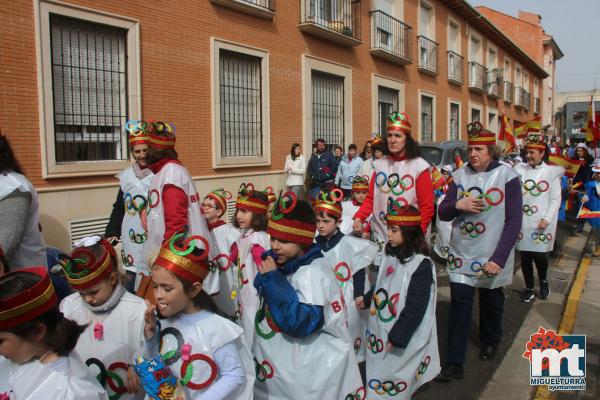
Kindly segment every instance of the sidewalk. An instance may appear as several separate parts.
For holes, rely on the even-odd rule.
[[[555,262],[551,263],[548,275],[551,293],[547,301],[537,300],[530,304],[530,309],[523,322],[511,345],[479,399],[487,399],[526,400],[531,399],[534,394],[536,387],[532,387],[529,382],[530,368],[528,360],[522,357],[526,344],[530,339],[530,335],[538,331],[540,325],[546,329],[558,330],[568,291],[574,278],[580,261],[584,253],[589,230],[585,230],[583,235],[571,236],[565,240],[560,256]],[[595,297],[595,303],[590,299],[590,304],[595,304],[595,310],[592,305],[588,308],[582,307],[579,310],[586,309],[588,313],[584,318],[588,319],[590,324],[595,324],[587,328],[590,335],[587,340],[592,339],[590,329],[595,332],[596,338],[600,339],[600,315],[597,310],[600,305],[600,259],[594,259],[594,264],[598,266],[590,271],[590,278],[595,271],[596,278],[595,285],[596,294],[588,293],[590,297]],[[516,273],[511,288],[517,290],[524,287],[521,273]],[[574,333],[586,333],[581,326],[576,326]],[[592,354],[588,353],[588,364]],[[582,322],[578,314],[577,322]],[[590,376],[591,368],[587,374]]]

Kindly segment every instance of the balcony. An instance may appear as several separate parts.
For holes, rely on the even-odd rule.
[[[275,0],[210,0],[212,3],[217,4],[262,18],[267,19],[272,19],[275,14]]]
[[[486,92],[486,84],[485,86],[486,79],[486,70],[484,66],[476,62],[473,61],[468,63],[469,71],[469,90],[474,91],[472,92],[482,93]]]
[[[524,100],[525,89],[521,87],[515,85],[514,90],[514,106],[520,108],[524,107],[525,98]]]
[[[496,69],[491,69],[487,71],[487,93],[488,97],[497,99],[501,97],[500,89],[500,85],[501,85],[503,81],[502,70],[495,68]]]
[[[523,97],[523,106],[525,110],[529,110],[530,108],[531,100],[530,93],[523,89],[524,90]]]
[[[418,69],[422,72],[432,75],[436,75],[438,72],[438,58],[437,54],[438,50],[438,44],[422,35],[417,36],[418,42],[419,55],[418,62]]]
[[[379,10],[370,11],[371,19],[371,46],[370,53],[373,55],[401,65],[404,65],[412,63],[411,51],[410,47],[412,32],[412,28],[399,20]]]
[[[534,104],[533,102],[534,107],[533,111],[535,114],[539,114],[540,112],[540,98],[538,97],[534,97]]]
[[[307,33],[323,38],[347,47],[356,46],[361,44],[360,20],[361,10],[361,0],[301,0],[300,30]]]
[[[503,94],[504,102],[508,103],[512,103],[513,101],[513,87],[512,83],[508,81],[504,81],[503,84]]]
[[[455,84],[462,85],[463,83],[463,62],[464,58],[460,55],[452,51],[448,51],[448,81]]]

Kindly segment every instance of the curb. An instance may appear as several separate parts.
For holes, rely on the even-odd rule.
[[[578,266],[576,275],[569,292],[558,329],[558,334],[571,334],[575,325],[578,307],[585,284],[592,259],[592,256],[583,254]],[[558,396],[558,392],[549,390],[547,386],[538,386],[535,393],[534,400],[554,400]],[[586,248],[591,235],[587,239],[584,248]]]

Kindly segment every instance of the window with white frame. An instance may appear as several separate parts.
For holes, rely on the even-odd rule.
[[[521,87],[523,86],[522,75],[522,70],[520,66],[518,64],[515,68],[515,80],[514,85],[517,87]]]
[[[387,121],[389,116],[391,112],[395,111],[399,111],[399,91],[394,89],[389,88],[382,86],[378,86],[378,132],[383,135],[385,134],[386,130]]]
[[[482,64],[482,45],[480,37],[472,33],[470,37],[469,44],[469,61],[478,62],[476,63]]]
[[[481,122],[481,110],[477,108],[471,108],[471,121],[469,122],[474,122],[478,121]]]
[[[448,34],[448,50],[458,54],[460,54],[460,28],[459,23],[452,19],[449,19]]]
[[[344,77],[331,74],[316,70],[312,70],[312,138],[311,143],[315,143],[316,139],[323,138],[329,147],[339,145],[345,148],[344,115]]]
[[[449,106],[449,140],[458,140],[460,135],[460,103],[456,102],[450,101]]]
[[[433,14],[433,7],[427,2],[421,0],[419,11],[419,34],[431,40],[435,40],[433,25],[434,27]]]
[[[216,147],[213,153],[213,164],[214,168],[225,167],[234,167],[242,165],[264,165],[270,162],[269,144],[270,140],[269,109],[269,59],[267,51],[224,41],[213,38],[213,120],[213,139]]]
[[[125,126],[127,120],[139,118],[139,28],[138,23],[125,17],[107,16],[74,6],[66,7],[60,4],[41,1],[35,5],[40,8],[35,21],[39,28],[38,41],[38,62],[41,85],[50,90],[40,90],[39,95],[42,111],[40,115],[40,132],[42,136],[42,174],[44,178],[86,173],[95,175],[112,173],[123,168],[128,162],[127,136]]]
[[[497,111],[493,110],[495,111],[488,111],[488,127],[487,125],[488,130],[493,131],[491,132],[497,133],[498,131],[498,115]]]
[[[420,140],[423,141],[433,141],[433,131],[434,105],[434,101],[433,97],[426,95],[422,94],[420,97],[421,105],[420,109],[421,113],[420,126],[421,133]]]
[[[504,79],[505,81],[512,82],[512,74],[511,63],[510,59],[506,58],[504,60],[504,72],[503,70]]]

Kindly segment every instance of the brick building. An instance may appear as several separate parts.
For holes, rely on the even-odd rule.
[[[486,7],[481,6],[475,8],[508,36],[540,65],[542,66],[548,75],[542,82],[541,98],[534,97],[533,102],[534,111],[537,106],[541,113],[541,119],[542,127],[553,125],[553,111],[555,107],[556,88],[555,79],[555,62],[561,59],[564,55],[553,37],[545,32],[541,24],[542,17],[537,14],[519,10],[517,18]],[[539,80],[534,78],[534,85],[539,85]],[[534,93],[537,91],[534,86]]]
[[[308,154],[315,138],[324,137],[331,143],[363,145],[373,132],[381,131],[387,112],[397,109],[409,113],[414,136],[425,142],[465,138],[465,123],[477,119],[496,132],[502,112],[514,120],[525,121],[544,109],[543,103],[534,111],[531,99],[541,97],[541,88],[535,84],[548,76],[539,62],[464,0],[226,0],[161,2],[69,0],[15,0],[8,3],[0,17],[0,88],[0,126],[10,139],[27,175],[39,191],[42,223],[48,244],[68,248],[69,240],[98,230],[102,231],[118,189],[114,174],[129,164],[124,123],[129,119],[160,119],[177,125],[177,151],[194,177],[201,195],[218,186],[235,192],[241,181],[252,181],[257,187],[284,186],[283,164],[292,142],[300,142]]]

